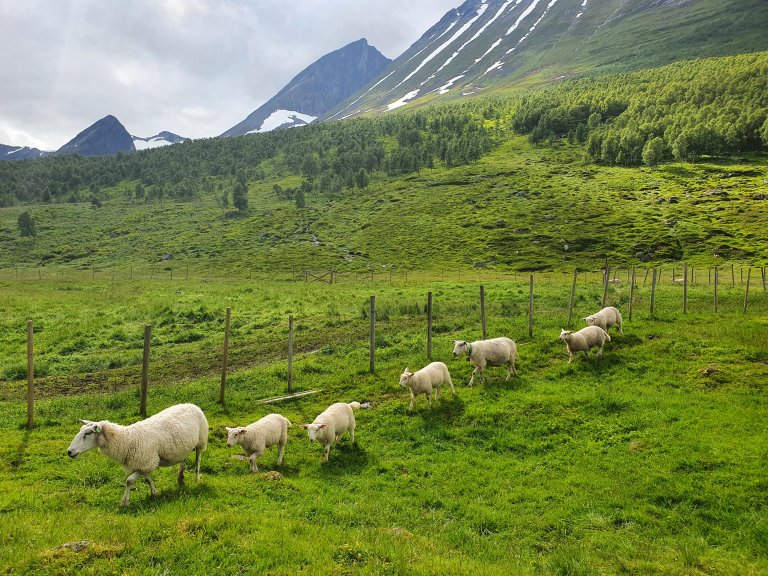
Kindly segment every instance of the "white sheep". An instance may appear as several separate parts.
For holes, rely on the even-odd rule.
[[[453,340],[454,347],[453,352],[454,358],[465,353],[468,359],[475,367],[467,386],[473,386],[476,372],[482,380],[484,369],[488,366],[495,367],[507,365],[508,371],[505,381],[509,380],[510,376],[517,375],[514,362],[519,358],[515,342],[508,338],[503,337],[477,341],[469,343],[463,340]]]
[[[434,362],[415,372],[411,372],[406,368],[400,378],[399,385],[410,389],[411,398],[408,410],[413,411],[415,398],[417,394],[424,394],[428,401],[428,405],[431,409],[433,387],[436,390],[435,399],[440,398],[441,386],[445,384],[449,385],[452,393],[455,397],[456,392],[452,382],[450,374],[446,365],[441,362]]]
[[[340,402],[333,404],[315,418],[313,423],[300,425],[300,428],[307,430],[310,443],[316,441],[324,445],[324,453],[322,461],[327,463],[331,446],[334,442],[338,442],[341,435],[348,432],[352,443],[354,443],[354,432],[356,425],[353,409],[359,409],[362,405],[358,402],[345,403]]]
[[[614,307],[605,307],[598,312],[584,318],[588,326],[598,326],[607,332],[612,326],[617,325],[619,328],[621,334],[623,335],[622,318],[618,309]]]
[[[278,456],[277,465],[281,466],[288,435],[288,428],[292,424],[280,414],[272,413],[244,427],[226,427],[228,435],[227,444],[230,448],[239,443],[248,456],[238,455],[232,458],[248,460],[250,464],[249,468],[252,473],[258,472],[257,459],[263,455],[266,449],[277,444],[278,448]]]
[[[605,330],[598,326],[588,326],[576,332],[561,330],[560,339],[565,342],[569,356],[569,364],[572,360],[575,352],[583,351],[586,357],[589,357],[589,350],[595,346],[599,346],[598,355],[602,355],[604,343],[611,340],[610,336]]]
[[[183,476],[186,458],[194,449],[195,455],[196,482],[200,480],[200,456],[207,446],[208,432],[208,422],[202,410],[194,404],[179,404],[168,408],[146,419],[127,426],[116,424],[105,420],[97,422],[81,420],[83,425],[66,452],[72,458],[94,448],[122,465],[128,475],[124,494],[119,505],[128,506],[131,488],[139,476],[144,476],[154,497],[158,493],[150,474],[159,467],[180,464],[178,474],[178,485],[183,486]]]

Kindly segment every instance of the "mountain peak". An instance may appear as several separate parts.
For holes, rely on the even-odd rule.
[[[374,47],[369,45],[364,37],[322,57],[299,73],[271,99],[238,124],[220,135],[224,137],[243,135],[252,132],[264,132],[278,127],[285,128],[310,123],[317,117],[329,111],[382,73],[391,62]]]
[[[120,151],[127,152],[135,151],[135,147],[131,136],[117,118],[112,115],[107,115],[81,132],[55,153],[60,155],[75,154],[87,156],[113,155]]]

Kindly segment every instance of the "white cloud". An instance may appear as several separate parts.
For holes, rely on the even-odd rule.
[[[148,136],[165,129],[192,138],[215,136],[236,124],[277,92],[301,70],[325,54],[363,37],[391,59],[400,54],[461,0],[435,0],[415,2],[411,0],[368,1],[358,0],[178,0],[0,0],[0,38],[4,38],[0,61],[4,87],[0,92],[0,143],[56,149],[93,122],[113,113],[133,135]]]

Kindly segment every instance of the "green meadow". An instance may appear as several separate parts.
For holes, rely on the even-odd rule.
[[[529,277],[517,274],[442,279],[436,275],[351,280],[333,285],[284,281],[119,280],[3,281],[0,285],[0,524],[0,573],[11,574],[298,574],[765,574],[768,570],[768,447],[766,385],[768,376],[768,296],[753,274],[748,311],[743,313],[744,285],[720,277],[718,313],[713,311],[713,288],[701,271],[689,289],[688,314],[682,315],[682,291],[665,270],[650,313],[650,281],[638,276],[629,321],[629,284],[610,285],[607,301],[623,310],[625,335],[614,331],[602,357],[577,357],[570,365],[558,331],[567,325],[571,276],[560,273],[535,274],[533,337],[528,334]],[[144,327],[153,324],[148,410],[151,414],[177,402],[194,402],[203,408],[210,422],[209,446],[203,455],[201,484],[195,484],[189,458],[186,487],[177,488],[174,469],[161,468],[153,475],[160,494],[152,498],[144,481],[136,482],[129,508],[118,507],[126,476],[121,467],[93,450],[70,461],[65,452],[83,419],[137,422]],[[451,356],[451,340],[481,337],[479,288],[484,285],[488,336],[511,336],[520,346],[519,376],[505,383],[502,369],[488,369],[484,382],[468,388],[470,365]],[[226,446],[225,426],[247,424],[274,410],[293,421],[283,465],[276,467],[276,447],[267,451],[254,475]],[[458,395],[445,394],[428,409],[422,396],[408,415],[408,392],[397,385],[401,371],[426,365],[426,293],[433,292],[433,358],[449,365]],[[371,401],[371,409],[358,411],[355,445],[345,436],[321,465],[321,447],[310,443],[298,424],[310,421],[332,401]],[[34,320],[37,398],[34,429],[26,431],[26,320]],[[578,277],[573,324],[600,307],[602,296],[599,274]],[[269,405],[257,401],[285,394],[287,384],[287,316],[295,315],[293,390],[322,392]],[[232,309],[226,404],[218,404],[225,307]],[[369,373],[369,296],[376,295],[376,371]]]

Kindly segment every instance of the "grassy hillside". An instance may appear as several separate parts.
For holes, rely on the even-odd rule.
[[[488,369],[485,382],[468,389],[469,365],[450,358],[451,338],[479,338],[478,281],[335,284],[162,281],[3,282],[0,286],[0,354],[5,366],[0,405],[0,574],[161,574],[172,568],[190,574],[248,571],[275,574],[700,574],[762,574],[768,570],[768,517],[765,505],[767,452],[765,383],[768,379],[768,299],[760,289],[753,290],[749,315],[741,312],[743,288],[720,285],[720,313],[712,313],[712,289],[701,275],[691,289],[688,316],[681,316],[681,288],[664,281],[656,295],[656,314],[649,314],[650,288],[639,278],[632,321],[628,319],[628,286],[611,286],[609,300],[625,313],[625,335],[615,333],[602,358],[576,358],[570,365],[558,334],[567,321],[569,279],[557,274],[536,276],[534,338],[527,335],[527,283],[521,278],[485,282],[489,334],[513,336],[520,348],[519,377],[505,383],[500,369]],[[93,451],[70,461],[64,453],[82,418],[136,422],[143,323],[154,323],[148,412],[190,400],[204,408],[211,425],[209,449],[203,455],[203,483],[177,490],[174,471],[162,468],[154,475],[160,495],[152,499],[144,483],[137,483],[128,509],[118,509],[125,476],[119,466]],[[248,423],[273,410],[293,421],[283,466],[277,468],[274,448],[260,460],[260,474],[248,475],[246,463],[229,458],[223,426]],[[434,292],[434,359],[448,363],[459,395],[446,394],[428,410],[422,397],[407,415],[407,392],[396,385],[402,369],[426,364],[424,304],[427,290]],[[296,427],[336,400],[370,400],[373,408],[359,412],[355,445],[345,439],[332,449],[330,463],[320,464],[320,450]],[[25,319],[36,320],[36,365],[48,375],[39,381],[35,430],[25,432],[24,373],[8,371],[25,360]],[[267,407],[254,401],[285,392],[286,315],[297,315],[294,372],[296,390],[322,389],[321,394]],[[227,407],[217,405],[223,307],[234,308]],[[596,275],[577,286],[575,317],[599,308],[602,292]],[[368,374],[368,294],[377,294],[377,371]],[[62,544],[87,541],[79,552]]]
[[[136,186],[133,181],[105,190],[109,197],[99,209],[84,203],[0,209],[0,267],[41,267],[49,277],[60,267],[95,268],[107,272],[114,266],[121,270],[175,269],[178,274],[190,267],[197,274],[234,274],[244,278],[252,270],[285,272],[334,266],[345,270],[467,269],[479,265],[508,269],[598,269],[606,256],[613,264],[639,264],[641,258],[659,262],[688,261],[709,266],[727,261],[763,266],[768,259],[766,223],[768,216],[768,165],[765,154],[754,154],[733,160],[662,164],[658,169],[584,165],[579,148],[565,144],[538,149],[519,136],[506,139],[494,151],[472,165],[454,168],[423,169],[420,173],[395,179],[375,179],[366,190],[353,191],[340,198],[310,194],[304,208],[297,208],[294,201],[277,199],[272,189],[276,181],[287,187],[299,182],[286,178],[249,183],[250,215],[227,217],[210,195],[191,202],[168,201],[139,204],[125,200],[122,191]],[[21,239],[15,226],[18,215],[28,209],[37,222],[38,236]],[[163,254],[173,255],[173,261],[162,261]]]

